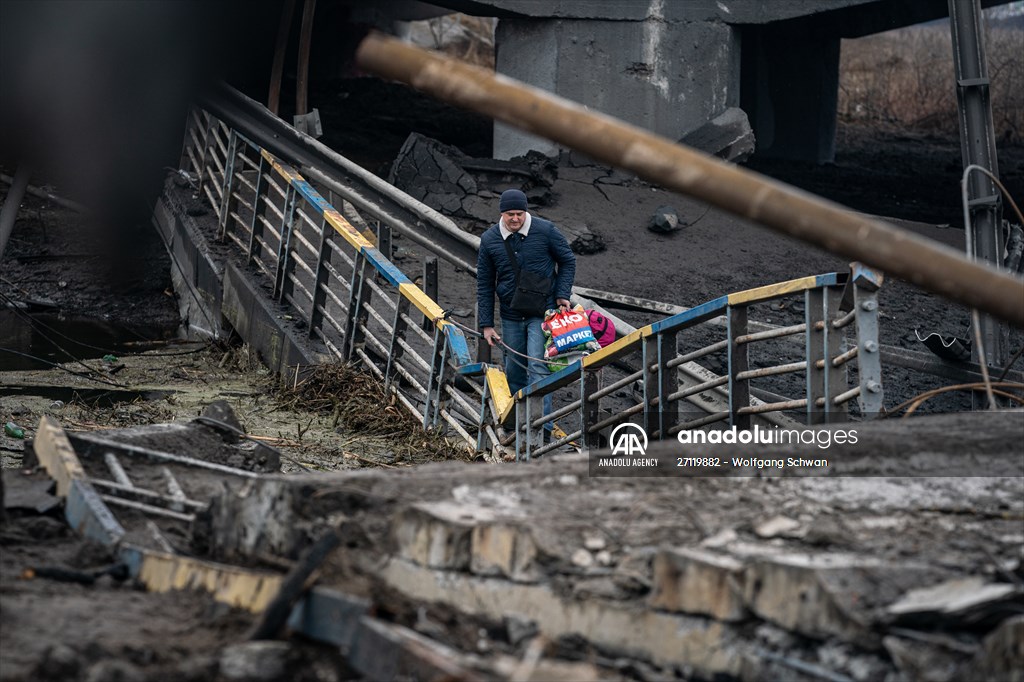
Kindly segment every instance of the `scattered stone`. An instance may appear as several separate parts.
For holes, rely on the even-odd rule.
[[[659,233],[671,233],[680,229],[687,224],[682,220],[673,206],[664,205],[657,208],[655,212],[648,221],[647,228],[650,230]]]
[[[446,215],[471,219],[487,224],[495,223],[499,215],[496,197],[504,190],[514,186],[524,191],[531,207],[549,206],[552,202],[551,187],[557,177],[557,165],[550,159],[537,151],[508,161],[485,158],[471,158],[456,148],[413,132],[406,140],[392,165],[388,181],[411,196]]]
[[[582,255],[587,255],[600,252],[606,250],[606,245],[603,238],[599,235],[591,231],[587,225],[562,222],[558,224],[559,229],[563,232],[573,252]]]
[[[975,674],[964,675],[960,679],[1019,680],[1024,679],[1024,615],[1017,615],[1004,621],[984,639],[982,648],[972,665]]]
[[[217,430],[220,434],[225,443],[234,443],[239,441],[239,434],[244,433],[244,429],[227,400],[217,400],[207,405],[202,411],[200,423]]]
[[[578,567],[588,568],[594,565],[594,557],[588,550],[581,548],[575,551],[572,556],[571,559],[572,564]]]
[[[840,518],[832,517],[819,517],[805,529],[802,535],[802,540],[808,544],[823,547],[852,547],[852,532]]]
[[[873,650],[880,648],[881,642],[874,625],[885,620],[885,606],[912,585],[926,584],[942,574],[930,566],[894,564],[851,554],[826,553],[822,554],[763,554],[759,556],[755,553],[748,556],[744,577],[744,605],[756,615],[787,629],[815,638],[837,637],[857,646]]]
[[[1020,603],[1024,597],[1024,590],[1015,585],[1006,583],[991,583],[981,576],[947,581],[930,587],[912,590],[905,594],[888,608],[889,614],[903,620],[921,617],[930,619],[939,615],[961,619],[969,617],[972,619],[981,617],[986,611],[1000,611],[999,604],[1009,606],[1013,603]]]
[[[101,660],[91,666],[85,676],[85,682],[144,682],[146,675],[136,666],[126,661],[115,660]]]
[[[52,479],[46,478],[40,480],[32,479],[22,476],[11,476],[5,485],[5,489],[2,498],[2,506],[5,511],[15,509],[32,511],[38,514],[45,514],[62,504],[61,499],[52,494],[54,483]]]
[[[33,677],[37,679],[70,680],[77,679],[81,664],[78,653],[69,646],[62,644],[57,644],[48,648],[43,654],[41,661],[37,664]]]
[[[716,549],[724,547],[738,540],[738,534],[733,528],[726,528],[713,535],[706,538],[700,543],[702,547]]]
[[[539,631],[536,622],[531,620],[526,620],[512,615],[508,615],[503,618],[506,634],[506,639],[511,646],[516,647],[522,642],[536,636]]]
[[[746,114],[742,109],[731,107],[718,116],[683,136],[679,141],[684,144],[729,161],[740,163],[745,160],[754,152],[756,144],[755,137]]]
[[[763,538],[771,538],[780,536],[787,537],[797,537],[796,531],[800,528],[800,522],[781,515],[772,518],[758,525],[755,529],[755,534]]]
[[[222,651],[219,667],[220,674],[224,679],[252,682],[272,682],[285,679],[293,650],[290,643],[278,641],[255,641],[236,644],[227,647]]]
[[[908,640],[893,636],[883,637],[883,645],[899,669],[907,679],[918,680],[925,682],[950,682],[958,677],[958,662],[955,655],[938,647],[926,645],[918,641]]]

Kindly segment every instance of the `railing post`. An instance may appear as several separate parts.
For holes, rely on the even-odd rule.
[[[246,259],[247,264],[252,263],[257,249],[257,235],[262,233],[262,223],[260,219],[266,212],[269,199],[267,174],[265,169],[267,165],[265,157],[261,154],[255,186],[251,224]],[[260,204],[261,194],[263,199],[262,209]]]
[[[642,378],[643,420],[643,428],[650,438],[659,428],[659,421],[658,413],[661,406],[661,400],[654,400],[659,397],[659,382],[660,368],[658,364],[658,335],[653,335],[644,338],[641,343]]]
[[[378,249],[389,262],[393,262],[392,257],[393,246],[392,237],[392,231],[390,226],[380,221],[377,221],[377,227]]]
[[[678,419],[677,411],[672,411],[667,403],[667,397],[674,391],[677,384],[674,373],[666,367],[666,363],[676,355],[676,332],[660,332],[644,339],[643,348],[644,374],[643,378],[644,394],[644,428],[649,436],[666,439],[669,429],[677,423]],[[656,365],[657,369],[652,371],[650,365]]]
[[[526,399],[514,402],[515,416],[515,459],[517,462],[522,461],[528,461],[530,457],[529,446],[529,414]]]
[[[443,328],[435,324],[433,347],[431,355],[430,368],[428,379],[425,389],[425,402],[423,420],[423,429],[428,429],[431,425],[436,425],[442,397],[445,362],[447,351],[447,336],[444,332]]]
[[[286,292],[290,293],[291,288],[288,276],[291,246],[291,235],[294,228],[294,216],[296,207],[297,191],[290,183],[286,191],[285,204],[280,232],[281,238],[278,246],[277,263],[275,271],[274,296],[279,302],[284,300]]]
[[[346,320],[344,346],[344,361],[351,361],[355,354],[355,349],[362,347],[364,334],[360,327],[366,324],[369,315],[364,306],[370,295],[366,280],[374,273],[372,266],[361,250],[356,253],[354,258],[349,300]]]
[[[404,339],[407,326],[406,319],[410,305],[410,301],[399,293],[396,306],[396,311],[393,326],[384,378],[386,390],[390,388],[392,379],[396,373],[395,366],[404,354],[404,348],[399,343],[399,339]]]
[[[488,406],[488,400],[490,393],[489,383],[486,379],[486,374],[483,383],[481,398],[481,404],[478,422],[478,431],[477,436],[476,451],[483,451],[484,447],[484,441],[486,434],[486,428],[493,423]]]
[[[432,301],[437,301],[439,296],[438,287],[438,260],[436,256],[432,256],[424,258],[423,265],[423,291]],[[423,330],[429,332],[434,325],[434,321],[427,319],[425,315],[422,325]]]
[[[207,121],[202,141],[203,145],[200,161],[200,168],[198,169],[197,190],[201,196],[207,177],[208,156],[213,143],[209,140],[212,134],[212,130],[216,120],[213,116],[207,113]]]
[[[833,366],[832,359],[844,353],[846,344],[846,329],[835,329],[831,323],[843,315],[841,308],[843,293],[841,289],[834,287],[825,288],[822,304],[823,303],[824,336],[822,340],[825,358],[824,367],[824,391],[825,405],[824,409],[825,421],[829,423],[846,421],[848,417],[848,403],[836,406],[833,399],[849,389],[848,367],[845,363],[838,367]]]
[[[880,355],[878,341],[878,314],[877,291],[855,280],[854,286],[855,318],[857,327],[858,359],[858,373],[860,386],[859,401],[862,418],[878,417],[883,407],[883,394]]]
[[[825,314],[825,304],[824,289],[818,288],[805,291],[805,350],[807,365],[806,378],[807,424],[825,423],[828,409],[826,374],[831,364],[831,359],[827,350],[826,340],[830,325],[829,316]],[[824,402],[823,406],[818,405],[819,400]],[[820,322],[823,328],[817,328]],[[819,361],[823,366],[819,367]]]
[[[600,389],[600,370],[587,370],[581,367],[580,391],[581,411],[581,425],[584,448],[600,448],[600,433],[589,433],[590,426],[599,422],[600,418],[599,400],[590,401],[588,397]]]
[[[748,311],[746,305],[730,305],[728,311],[728,355],[730,424],[741,430],[749,430],[751,421],[750,414],[738,414],[740,408],[750,406],[749,380],[738,380],[737,376],[748,369],[749,363],[747,344],[737,344],[736,339],[740,336],[747,334]]]
[[[492,349],[489,343],[481,336],[476,337],[476,350],[477,348],[476,358],[477,362],[488,363],[492,363]],[[473,314],[474,329],[479,331],[480,327],[479,322],[479,309],[474,305],[474,316]]]
[[[308,323],[309,327],[308,334],[310,338],[314,338],[323,321],[323,308],[326,304],[327,294],[323,289],[327,278],[326,264],[330,261],[330,247],[328,241],[333,230],[333,228],[324,217],[321,222],[320,239],[314,285],[311,293],[312,297],[311,308]]]
[[[235,179],[235,164],[238,153],[238,134],[232,129],[230,134],[225,169],[225,176],[223,186],[223,193],[219,216],[219,241],[224,241],[227,235],[231,212],[235,203],[234,193]]]

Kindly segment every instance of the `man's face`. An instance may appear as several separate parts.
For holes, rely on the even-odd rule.
[[[504,224],[509,231],[514,233],[521,229],[525,221],[526,211],[516,210],[502,212]]]

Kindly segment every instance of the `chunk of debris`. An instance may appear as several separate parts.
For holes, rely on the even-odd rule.
[[[590,227],[584,224],[568,223],[563,222],[558,225],[559,229],[563,232],[573,252],[580,255],[587,255],[600,252],[606,250],[606,245],[604,239],[598,234],[593,232]]]
[[[762,538],[787,537],[794,537],[799,536],[797,532],[800,527],[800,523],[793,519],[779,515],[771,518],[755,527],[755,534]]]
[[[731,107],[713,119],[686,134],[680,139],[681,143],[729,161],[740,163],[745,160],[754,152],[756,145],[755,137],[746,114],[742,109]]]
[[[571,559],[572,564],[581,568],[588,568],[594,565],[595,561],[594,557],[588,549],[579,548],[572,554]]]
[[[981,576],[951,580],[929,587],[909,591],[887,609],[888,613],[899,620],[932,619],[938,616],[961,621],[973,621],[984,620],[988,615],[994,618],[1005,608],[1024,602],[1024,589],[1010,583],[991,583]]]
[[[266,682],[285,679],[290,661],[293,656],[293,645],[279,641],[253,641],[228,646],[222,652],[219,669],[221,676],[228,680],[240,680]]]
[[[686,222],[682,220],[674,207],[666,205],[657,208],[655,212],[648,221],[647,228],[652,231],[659,233],[670,233],[678,230],[686,226]]]
[[[417,133],[412,133],[406,140],[392,165],[388,181],[411,196],[446,215],[492,223],[497,219],[498,209],[494,196],[510,186],[521,188],[526,194],[531,206],[550,205],[552,198],[550,189],[556,177],[556,166],[549,158],[536,152],[507,161],[469,157],[458,149]]]

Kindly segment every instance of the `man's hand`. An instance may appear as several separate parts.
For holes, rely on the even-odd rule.
[[[555,301],[559,308],[571,309],[571,305],[569,300],[560,298]]]
[[[482,331],[483,331],[483,335],[488,344],[493,347],[495,344],[501,341],[501,338],[493,327],[484,327]]]

